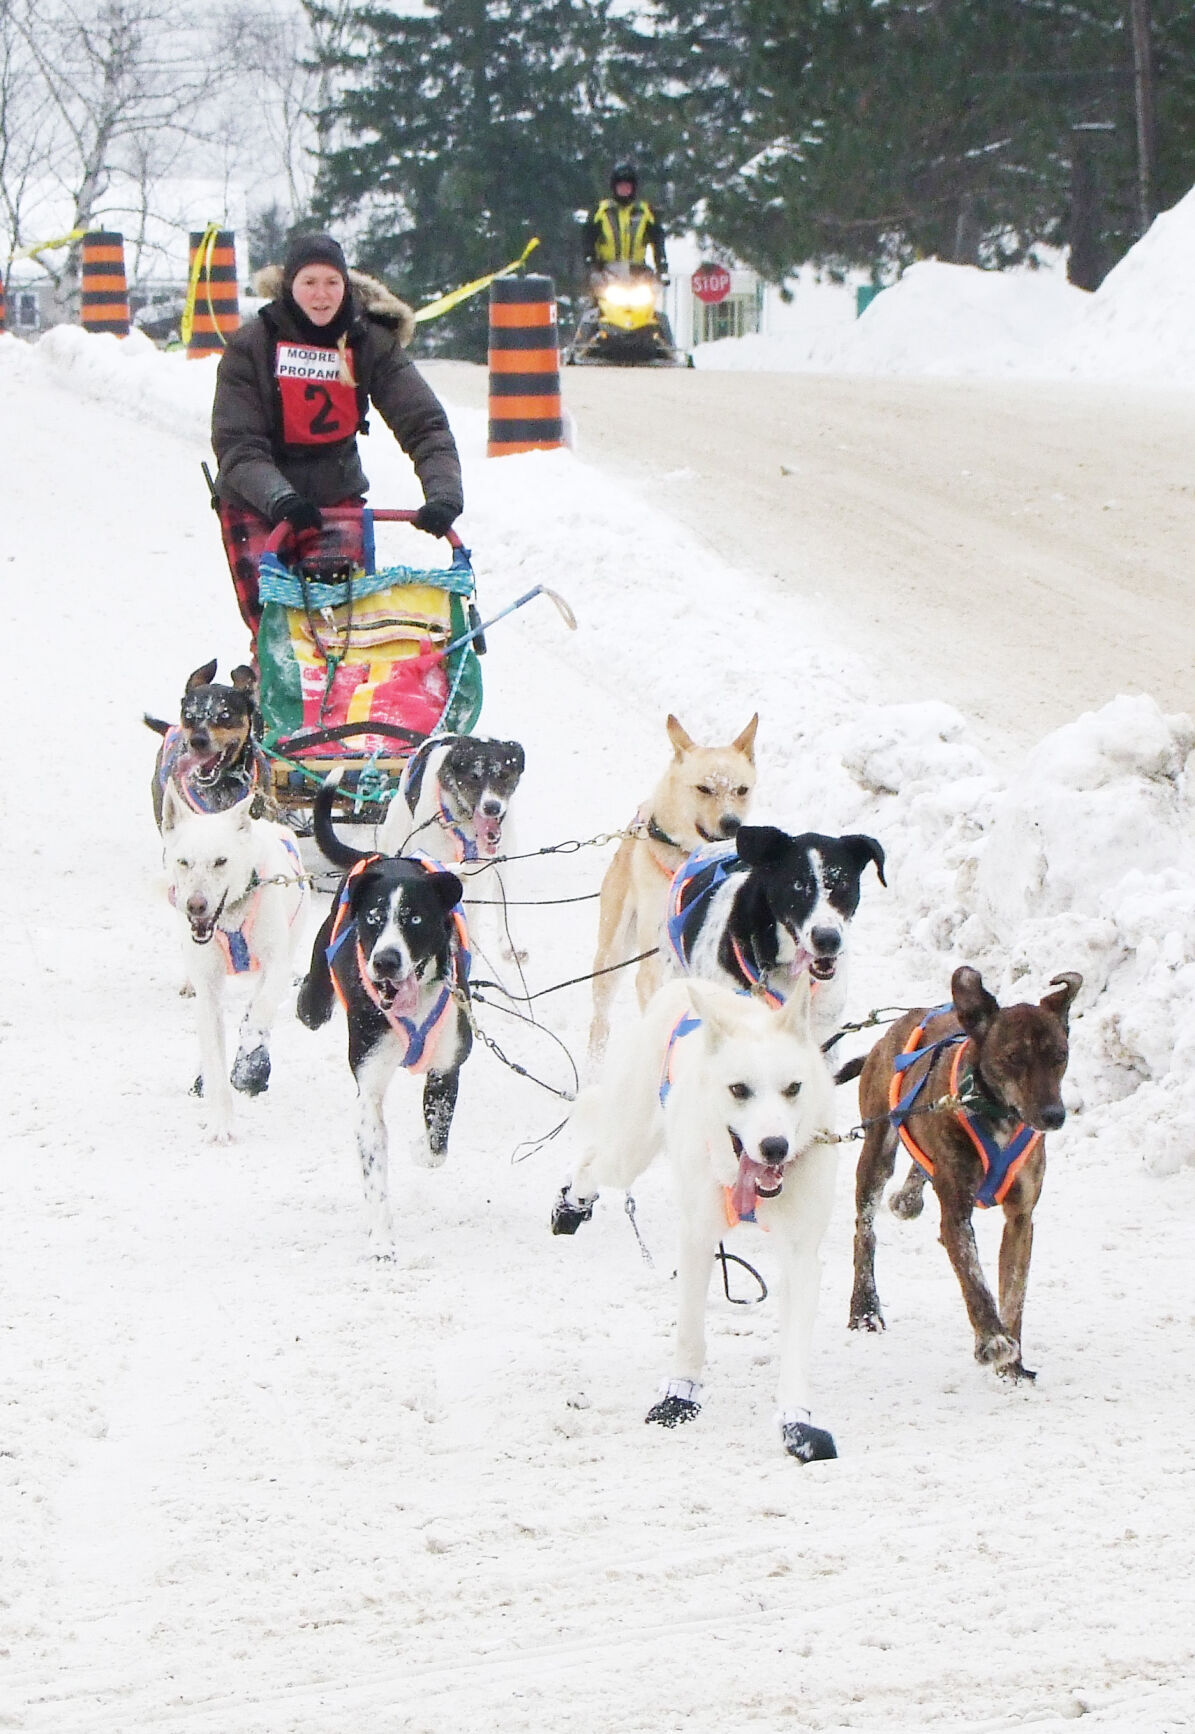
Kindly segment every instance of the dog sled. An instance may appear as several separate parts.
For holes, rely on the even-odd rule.
[[[378,563],[376,526],[414,521],[415,509],[352,507],[325,510],[322,530],[297,533],[284,523],[273,532],[258,564],[262,616],[257,641],[263,752],[270,765],[274,800],[282,810],[310,809],[316,791],[333,769],[340,769],[338,800],[354,817],[371,823],[381,820],[411,754],[431,736],[472,733],[480,716],[483,694],[480,660],[488,628],[541,593],[552,600],[570,629],[576,622],[564,598],[540,584],[482,623],[470,553],[453,529],[445,537],[451,554],[447,566],[418,567]]]
[[[482,708],[480,659],[484,646],[470,555],[455,532],[449,531],[450,564],[437,567],[377,564],[376,525],[414,520],[415,510],[360,507],[326,511],[323,530],[297,535],[284,523],[273,533],[258,566],[262,619],[257,639],[264,752],[271,766],[273,796],[282,809],[309,808],[317,788],[333,768],[341,769],[340,793],[358,813],[377,818],[410,753],[432,733],[472,731]]]

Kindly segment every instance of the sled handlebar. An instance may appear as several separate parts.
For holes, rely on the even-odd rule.
[[[369,509],[375,521],[413,523],[419,508],[368,508],[348,506],[320,508],[325,523],[347,522],[360,516],[363,510]],[[284,519],[272,530],[264,550],[280,557],[284,547],[299,535]],[[460,537],[451,527],[442,535],[454,552],[463,547]]]

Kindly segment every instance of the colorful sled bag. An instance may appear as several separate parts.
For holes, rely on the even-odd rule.
[[[372,512],[362,512],[361,561],[337,563],[333,575],[323,575],[320,561],[300,561],[293,570],[268,550],[260,559],[258,584],[263,613],[257,641],[265,747],[296,758],[404,752],[393,732],[368,733],[372,721],[409,734],[411,746],[433,732],[469,733],[481,709],[481,674],[473,642],[458,642],[469,632],[475,586],[468,549],[456,545],[450,566],[439,570],[395,566],[375,568]]]

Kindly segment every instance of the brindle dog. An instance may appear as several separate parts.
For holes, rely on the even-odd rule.
[[[973,1235],[972,1212],[986,1173],[983,1160],[961,1117],[951,1110],[931,1107],[950,1092],[959,1039],[908,1067],[906,1089],[926,1075],[914,1112],[904,1124],[932,1165],[932,1184],[940,1205],[942,1241],[957,1276],[975,1336],[975,1358],[1013,1380],[1034,1378],[1021,1359],[1021,1326],[1033,1235],[1032,1216],[1044,1181],[1045,1151],[1041,1136],[1029,1146],[1011,1182],[998,1198],[1006,1216],[999,1258],[999,1305],[986,1284]],[[974,968],[960,967],[951,978],[953,1009],[929,1018],[917,1045],[921,1049],[953,1037],[968,1039],[961,1061],[970,1067],[969,1097],[996,1146],[1007,1147],[1021,1125],[1039,1133],[1060,1128],[1066,1116],[1059,1091],[1068,1060],[1068,1012],[1083,979],[1073,972],[1052,978],[1055,989],[1038,1003],[1000,1007]],[[899,1137],[890,1117],[890,1092],[897,1059],[928,1012],[917,1010],[900,1019],[866,1057],[860,1081],[861,1116],[868,1127],[857,1172],[854,1277],[849,1328],[882,1331],[885,1327],[874,1280],[875,1213],[894,1166]],[[905,1182],[890,1200],[893,1212],[907,1219],[920,1215],[927,1173],[915,1161]]]

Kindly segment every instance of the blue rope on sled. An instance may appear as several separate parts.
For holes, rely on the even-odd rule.
[[[351,584],[352,596],[356,600],[395,586],[429,586],[461,596],[471,596],[474,589],[474,577],[470,565],[454,563],[453,567],[427,570],[401,566],[394,566],[354,577]],[[262,602],[275,602],[291,609],[305,606],[304,584],[276,555],[267,551],[259,559],[259,595]],[[306,599],[314,609],[344,606],[349,600],[350,585],[346,582],[330,583],[310,579],[306,585]]]

